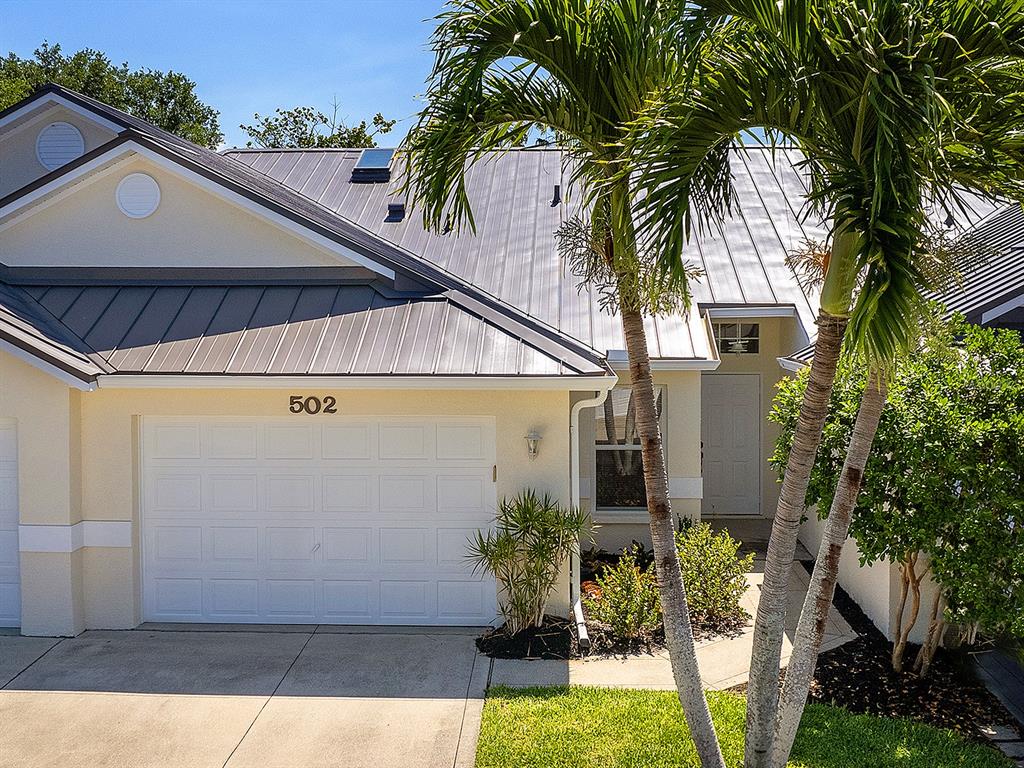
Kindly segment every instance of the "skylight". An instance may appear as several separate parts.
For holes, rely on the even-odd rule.
[[[386,182],[390,180],[390,164],[395,153],[394,149],[371,148],[362,150],[358,160],[353,168],[351,182]]]

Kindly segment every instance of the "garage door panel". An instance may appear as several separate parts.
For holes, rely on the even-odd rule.
[[[293,621],[315,621],[317,617],[315,593],[317,583],[312,579],[268,579],[263,582],[263,594],[266,608],[265,615],[270,619]]]
[[[253,513],[257,511],[259,492],[259,478],[257,474],[225,474],[209,473],[204,484],[205,496],[205,508],[215,513],[233,511],[238,512]]]
[[[438,615],[450,619],[459,619],[478,615],[484,611],[485,601],[484,586],[482,582],[476,581],[439,581],[437,585]]]
[[[180,618],[184,620],[202,618],[204,614],[203,597],[203,578],[192,578],[156,577],[152,585],[152,601],[155,616],[168,619]]]
[[[436,589],[431,588],[436,586],[426,581],[398,580],[381,580],[380,585],[380,612],[381,618],[392,623],[403,621],[419,623],[436,613]]]
[[[284,562],[291,563],[310,563],[315,560],[316,548],[316,540],[315,529],[311,527],[267,527],[265,537],[265,542],[268,564],[272,567]]]
[[[144,615],[150,620],[189,621],[474,624],[490,623],[497,612],[494,581],[473,575],[465,560],[465,543],[478,529],[491,527],[496,501],[491,468],[494,458],[494,420],[479,418],[362,418],[324,423],[300,416],[296,421],[239,419],[145,419],[143,446],[143,543]],[[200,435],[197,459],[194,435]],[[159,453],[149,453],[162,440]]]
[[[323,557],[326,562],[344,568],[348,567],[355,568],[364,567],[377,560],[375,531],[368,527],[361,528],[323,528]]]
[[[152,498],[149,506],[154,512],[191,511],[198,512],[202,511],[202,479],[201,474],[163,471],[154,475],[148,487],[151,488]]]
[[[426,512],[435,508],[435,478],[431,475],[420,475],[402,474],[382,475],[378,479],[380,511],[385,514],[396,512]]]
[[[17,423],[12,419],[0,419],[0,626],[19,626],[21,622],[20,573],[20,561],[18,541],[19,509]]]
[[[279,512],[288,512],[311,513],[315,511],[316,485],[316,478],[311,475],[286,475],[270,474],[265,477],[266,495],[266,502],[265,509],[272,513]]]
[[[332,474],[323,476],[323,493],[322,506],[325,512],[331,513],[348,512],[372,512],[374,508],[374,478],[366,474],[356,474],[348,475]]]
[[[264,430],[264,456],[268,459],[313,459],[315,455],[316,435],[314,425],[310,424],[295,424],[291,425],[265,425]]]
[[[486,460],[486,446],[489,445],[487,431],[484,425],[438,424],[436,434],[437,447],[435,456],[440,460]]]
[[[199,424],[187,424],[175,423],[155,425],[148,433],[149,438],[146,443],[146,452],[148,456],[157,459],[197,459],[202,457],[201,442],[201,429]]]
[[[345,425],[325,425],[322,430],[322,458],[332,460],[368,460],[373,458],[374,428],[370,423],[350,423]]]
[[[155,562],[159,564],[173,566],[185,563],[190,567],[203,563],[203,526],[183,526],[156,522],[150,530],[152,541],[152,553]]]
[[[323,617],[327,622],[352,623],[369,623],[378,613],[374,582],[367,580],[326,579],[323,583]]]
[[[207,532],[207,539],[209,543],[209,561],[215,567],[230,567],[241,568],[257,566],[259,557],[259,529],[255,527],[231,526],[218,526],[210,526]]]
[[[259,617],[259,579],[238,579],[219,578],[208,580],[208,600],[210,617],[227,621],[237,621],[241,619],[255,619]]]
[[[205,445],[204,456],[209,459],[255,459],[258,454],[258,431],[255,424],[219,424],[208,426],[205,432]]]
[[[378,456],[382,460],[429,460],[433,458],[434,429],[433,425],[414,423],[384,423],[379,426]]]

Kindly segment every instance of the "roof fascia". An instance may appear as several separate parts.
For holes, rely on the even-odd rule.
[[[118,134],[125,129],[124,125],[113,121],[96,110],[78,103],[55,91],[50,86],[40,90],[18,103],[0,113],[0,130],[11,124],[32,111],[41,107],[45,110],[53,106],[61,106]]]
[[[984,325],[1014,310],[1024,306],[1024,291],[1017,295],[989,309],[985,310],[981,313],[981,324]]]
[[[781,318],[798,316],[794,305],[773,305],[763,306],[747,305],[745,306],[706,306],[706,314],[715,320],[732,319]]]
[[[610,390],[618,379],[613,373],[596,375],[558,376],[404,376],[400,375],[380,376],[303,376],[247,375],[110,374],[97,376],[96,383],[99,388],[120,389],[182,388],[195,389],[284,389],[312,386],[333,389],[437,390],[442,389],[471,390]]]
[[[77,375],[56,364],[40,351],[36,349],[29,350],[9,339],[0,331],[0,350],[4,351],[22,361],[74,388],[83,391],[93,391],[96,387],[94,380]]]

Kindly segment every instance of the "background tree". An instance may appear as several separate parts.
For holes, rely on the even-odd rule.
[[[33,58],[23,59],[12,53],[0,60],[0,110],[16,103],[47,83],[55,83],[96,99],[156,125],[162,129],[205,147],[216,148],[223,138],[218,122],[218,112],[201,101],[195,92],[196,83],[184,75],[173,71],[164,72],[143,68],[132,70],[126,62],[116,67],[104,53],[87,48],[66,56],[59,45],[45,42],[34,53]]]
[[[377,146],[375,136],[389,133],[397,121],[385,119],[380,112],[375,114],[369,124],[364,120],[351,127],[338,118],[339,105],[334,102],[332,114],[329,118],[322,112],[312,107],[298,107],[288,110],[276,109],[273,116],[254,115],[255,124],[239,126],[250,137],[245,146],[268,148],[364,148]]]
[[[850,529],[859,546],[863,564],[884,560],[899,565],[902,582],[897,634],[892,653],[893,668],[901,672],[908,638],[924,607],[928,633],[914,666],[919,673],[926,674],[947,620],[960,626],[970,641],[978,628],[988,633],[1024,636],[1024,471],[1024,347],[1017,332],[983,329],[956,317],[947,323],[933,319],[920,349],[900,358],[893,373],[888,405],[883,413]],[[806,500],[823,511],[831,505],[866,375],[864,366],[846,360],[840,366],[821,443]],[[778,470],[783,469],[807,375],[803,374],[781,383],[770,417],[783,428],[770,463]],[[929,575],[940,585],[928,607],[921,604],[921,582]]]
[[[700,759],[705,768],[725,767],[702,688],[675,540],[666,471],[643,316],[683,310],[688,302],[688,273],[679,251],[646,250],[634,227],[634,190],[630,177],[632,156],[622,143],[654,92],[679,78],[686,67],[678,26],[681,4],[652,0],[456,0],[440,15],[432,41],[436,61],[428,82],[427,105],[406,141],[407,189],[414,204],[421,207],[426,227],[440,231],[474,225],[465,182],[466,166],[517,145],[537,126],[553,133],[565,154],[567,170],[586,205],[587,217],[561,236],[570,268],[584,286],[597,288],[621,318],[634,396],[635,428],[641,448],[646,496],[666,635],[677,691]]]

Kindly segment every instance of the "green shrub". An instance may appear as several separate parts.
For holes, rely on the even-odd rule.
[[[740,544],[724,530],[716,535],[709,524],[701,522],[684,524],[675,537],[688,601],[691,620],[697,628],[713,631],[725,630],[750,617],[739,604],[747,586],[745,573],[752,568],[754,553],[739,557],[738,551]]]
[[[509,635],[542,624],[549,593],[556,584],[560,567],[589,529],[589,516],[583,511],[563,508],[546,494],[541,498],[534,490],[527,490],[510,499],[504,498],[499,504],[495,530],[484,534],[478,531],[469,543],[467,557],[474,567],[493,574],[505,594],[501,610]]]
[[[637,553],[631,548],[625,551],[615,565],[605,568],[603,574],[595,579],[601,593],[596,597],[584,596],[584,602],[591,618],[607,626],[616,638],[628,640],[638,639],[655,631],[662,623],[657,580],[651,568],[641,568],[637,563]]]

